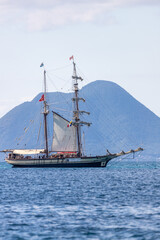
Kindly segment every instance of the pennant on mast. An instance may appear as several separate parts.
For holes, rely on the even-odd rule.
[[[44,93],[39,100],[39,102],[44,101]]]
[[[68,59],[70,60],[74,60],[74,56],[73,55]]]
[[[44,63],[42,63],[41,62],[40,67],[43,67],[44,65]]]

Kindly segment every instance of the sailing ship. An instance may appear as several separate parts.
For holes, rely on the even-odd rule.
[[[73,82],[74,96],[72,99],[74,108],[73,109],[73,117],[72,121],[69,121],[54,111],[49,112],[49,106],[46,99],[47,92],[46,91],[46,72],[45,68],[44,69],[44,92],[40,100],[43,101],[44,131],[45,145],[43,149],[15,149],[5,150],[2,152],[9,152],[8,156],[5,158],[6,162],[10,164],[14,167],[44,167],[42,168],[51,167],[63,168],[80,167],[106,167],[107,163],[111,160],[118,157],[128,154],[144,150],[140,148],[126,152],[123,151],[119,153],[111,154],[108,150],[106,155],[87,156],[83,153],[82,148],[81,129],[83,125],[91,126],[91,123],[82,121],[80,118],[81,114],[89,114],[89,112],[79,110],[79,101],[85,102],[85,100],[79,96],[79,89],[78,82],[84,80],[77,74],[76,65],[73,56],[69,59],[73,61],[73,77],[72,75]],[[50,112],[53,116],[53,139],[51,147],[49,147],[48,140],[48,123],[47,119]],[[44,66],[43,62],[40,67]]]

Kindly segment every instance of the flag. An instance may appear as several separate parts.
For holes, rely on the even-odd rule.
[[[74,59],[73,55],[68,59],[70,60]]]
[[[72,119],[67,126],[67,127],[71,127],[72,125]]]
[[[40,67],[43,67],[44,65],[45,64],[41,63]]]
[[[39,102],[44,101],[44,93],[39,100]]]

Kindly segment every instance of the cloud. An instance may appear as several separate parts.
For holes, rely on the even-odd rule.
[[[26,28],[31,31],[38,31],[42,30],[51,29],[57,26],[68,24],[77,23],[84,23],[97,21],[99,17],[107,17],[115,8],[136,5],[147,5],[160,4],[160,0],[44,0],[29,0],[25,1],[17,0],[0,0],[0,24],[13,24],[17,27],[22,26]]]

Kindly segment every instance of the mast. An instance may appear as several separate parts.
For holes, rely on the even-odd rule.
[[[44,113],[43,111],[44,119],[44,128],[45,144],[45,149],[46,157],[48,157],[48,140],[47,125],[47,116],[49,112],[48,113],[47,105],[48,107],[46,100],[46,71],[44,68],[44,102],[43,100],[44,106]]]
[[[79,95],[78,80],[84,81],[83,80],[82,78],[77,76],[76,65],[74,61],[73,55],[70,59],[70,60],[73,59],[73,74],[72,78],[73,80],[74,94],[74,98],[72,98],[72,99],[74,103],[74,107],[73,116],[75,121],[74,124],[76,127],[77,140],[78,148],[78,152],[77,154],[80,158],[82,155],[82,150],[81,133],[81,126],[84,125],[90,126],[92,124],[90,123],[80,121],[80,114],[86,113],[87,114],[91,114],[88,112],[84,111],[80,111],[79,108],[79,102],[81,99],[84,103],[86,101],[82,98],[79,98]]]
[[[82,155],[81,148],[81,136],[80,125],[79,120],[80,122],[79,115],[79,107],[78,92],[79,92],[78,85],[78,79],[82,80],[82,78],[77,76],[76,67],[76,65],[73,59],[73,75],[72,77],[74,81],[74,89],[75,101],[74,108],[75,112],[74,110],[74,115],[77,131],[77,135],[78,151],[78,156],[81,156]]]

